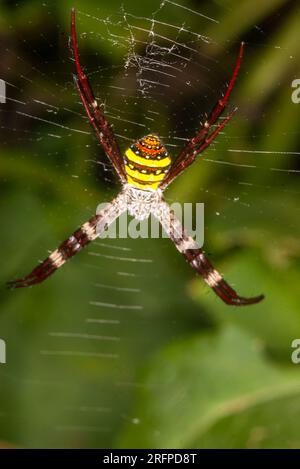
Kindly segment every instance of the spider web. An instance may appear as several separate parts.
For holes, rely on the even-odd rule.
[[[199,319],[199,310],[188,298],[174,292],[185,278],[184,259],[167,256],[164,267],[160,258],[168,243],[163,240],[160,248],[150,240],[125,240],[96,241],[82,256],[72,278],[76,286],[87,290],[87,294],[78,294],[78,304],[70,281],[49,291],[47,313],[29,348],[26,336],[19,332],[26,348],[23,371],[18,370],[21,348],[13,360],[0,370],[3,386],[0,416],[8,425],[15,417],[20,420],[22,429],[18,443],[30,445],[95,446],[112,444],[117,429],[125,422],[139,425],[139,416],[131,413],[134,391],[142,385],[138,377],[139,368],[155,350],[175,337],[182,337]],[[176,155],[184,143],[193,134],[224,90],[231,73],[239,46],[239,38],[232,38],[225,48],[219,44],[218,32],[224,7],[214,2],[214,18],[207,14],[205,8],[193,9],[185,4],[166,0],[153,3],[154,11],[146,16],[124,6],[107,17],[99,7],[76,11],[79,51],[98,100],[113,126],[122,150],[138,138],[149,133],[158,133],[172,156]],[[68,34],[61,24],[57,25],[56,10],[49,1],[40,5],[44,25],[37,36],[31,37],[30,18],[21,32],[7,23],[8,38],[1,73],[7,87],[7,104],[0,107],[2,144],[9,155],[3,163],[5,181],[20,167],[25,174],[20,186],[30,200],[34,179],[39,178],[41,194],[45,183],[49,199],[55,197],[49,187],[58,184],[66,198],[68,226],[75,229],[74,216],[80,224],[94,213],[94,194],[100,191],[104,199],[109,200],[117,190],[112,169],[96,143],[71,80],[70,54],[65,52]],[[253,143],[262,140],[262,129],[267,129],[268,110],[261,110],[260,122],[246,146],[243,134],[244,124],[251,116],[251,97],[234,95],[231,106],[242,103],[230,130],[225,129],[201,162],[231,185],[222,195],[204,183],[196,188],[211,199],[214,208],[210,219],[219,218],[234,224],[231,214],[234,206],[241,206],[246,211],[242,229],[247,230],[257,196],[263,189],[265,200],[277,187],[279,196],[290,191],[288,176],[296,179],[300,170],[297,162],[300,152],[285,150],[284,137],[288,130],[280,130],[283,144],[280,148],[271,134],[268,145],[253,149]],[[262,26],[254,24],[246,46],[246,56],[239,76],[245,75],[254,52],[272,48],[274,54],[288,62],[296,59],[279,44],[266,45],[267,33]],[[52,203],[49,215],[43,215],[34,237],[43,245],[44,250],[49,249],[49,239],[41,240],[46,231],[42,225],[53,226],[57,217],[63,217],[66,212]],[[29,435],[25,437],[26,419],[32,410],[29,395],[34,395],[42,407],[51,393],[56,398],[31,421]],[[36,247],[28,241],[24,242],[28,252],[17,258],[28,266],[33,266]],[[16,385],[22,387],[21,410],[19,415],[8,395]],[[172,317],[177,303],[190,312],[191,322],[187,325],[180,316]],[[7,308],[24,324],[24,307],[17,301]],[[43,310],[43,297],[36,292],[31,308]],[[74,315],[65,315],[60,297],[73,296],[67,303]],[[91,40],[99,43],[99,53],[90,55],[86,46]],[[172,282],[164,282],[177,268],[184,272]],[[48,428],[43,441],[38,433],[44,419]],[[201,327],[211,326],[205,313],[201,311]],[[9,338],[12,333],[6,316],[2,325]],[[26,162],[34,160],[33,175],[26,171]],[[3,439],[16,438],[13,432],[3,430]],[[22,300],[26,303],[34,289],[22,293]],[[266,215],[263,204],[257,208],[262,219]],[[179,195],[171,191],[168,201],[178,200]],[[66,237],[71,233],[60,227],[59,236]],[[90,178],[96,178],[100,188],[89,184]],[[56,275],[68,276],[68,267]],[[288,220],[285,229],[293,229],[293,222]],[[238,169],[238,180],[229,169]],[[261,175],[261,184],[254,177],[258,171]],[[57,43],[49,43],[49,38],[57,36]],[[282,87],[279,81],[274,87],[274,93]],[[14,261],[15,272],[23,266]],[[35,311],[31,317],[38,321],[40,316]],[[10,38],[14,36],[17,40],[16,46]],[[197,187],[195,178],[190,187]],[[21,7],[15,5],[15,15]],[[195,166],[202,173],[198,162]]]

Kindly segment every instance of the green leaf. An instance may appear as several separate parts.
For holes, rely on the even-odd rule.
[[[278,410],[278,404],[284,402],[291,412],[293,402],[297,401],[298,409],[300,402],[300,380],[298,375],[278,369],[264,357],[257,341],[234,327],[228,327],[219,333],[195,337],[169,347],[156,357],[151,364],[139,395],[138,406],[134,412],[132,422],[125,427],[120,442],[121,447],[187,448],[212,446],[241,447],[251,446],[251,434],[254,447],[258,437],[255,433],[255,428],[259,427],[258,434],[266,435],[260,428],[274,423],[274,415]],[[288,446],[288,442],[297,440],[297,430],[296,425],[289,427],[290,413],[281,412],[280,419],[276,419],[276,424],[285,428],[286,433],[281,436],[281,445]],[[237,429],[238,424],[242,427],[244,437],[242,440]],[[260,411],[260,418],[256,417],[258,407]],[[268,444],[272,446],[270,433]],[[224,425],[226,418],[229,423]]]

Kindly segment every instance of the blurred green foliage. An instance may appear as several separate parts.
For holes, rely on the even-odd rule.
[[[210,76],[218,100],[218,87],[226,80],[239,40],[246,40],[246,55],[233,98],[240,110],[225,135],[218,138],[217,150],[212,148],[166,192],[167,200],[205,202],[205,248],[216,265],[242,295],[265,293],[266,299],[257,306],[235,309],[222,304],[185,263],[168,240],[130,240],[104,241],[88,248],[48,281],[36,288],[11,292],[1,289],[0,336],[7,343],[7,365],[0,365],[0,439],[10,445],[29,447],[194,447],[205,448],[300,447],[297,425],[300,411],[300,371],[291,361],[291,341],[300,336],[299,148],[299,107],[291,101],[291,81],[300,77],[299,2],[283,0],[254,2],[249,0],[218,2],[181,0],[181,4],[218,20],[206,23],[197,15],[189,15],[190,27],[206,35],[215,39],[214,46],[203,45],[203,54],[214,55],[224,76]],[[26,272],[92,214],[100,201],[109,200],[118,190],[118,184],[105,181],[106,172],[92,162],[100,151],[90,133],[71,80],[72,69],[67,48],[70,8],[103,18],[115,15],[120,8],[120,1],[92,1],[41,2],[28,0],[17,6],[5,1],[0,3],[1,51],[0,77],[13,85],[9,90],[17,100],[34,98],[60,107],[58,123],[87,133],[64,132],[61,138],[52,138],[53,126],[41,121],[24,121],[17,115],[14,100],[0,106],[1,132],[1,284]],[[102,65],[112,71],[104,84],[118,85],[118,72],[113,74],[114,66],[123,62],[125,51],[102,40],[107,28],[96,22],[99,34],[82,35],[80,47],[85,64],[91,71]],[[154,9],[153,2],[125,1],[125,9],[148,18]],[[170,7],[169,22],[180,25],[189,11]],[[80,30],[90,31],[90,18],[80,14]],[[110,357],[73,355],[79,353],[106,354]],[[29,114],[38,115],[36,104],[32,101]],[[40,116],[51,121],[52,115],[46,112]],[[127,305],[128,309],[116,308],[112,305]],[[101,84],[97,83],[97,94],[101,95]],[[249,152],[231,152],[227,149],[245,150]],[[230,164],[213,164],[212,159]],[[90,318],[108,322],[87,322]],[[68,337],[57,333],[79,334]],[[127,257],[138,261],[123,261]]]

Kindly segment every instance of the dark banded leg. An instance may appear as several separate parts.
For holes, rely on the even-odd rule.
[[[205,122],[200,128],[196,135],[187,142],[172,165],[169,171],[159,186],[163,190],[179,175],[190,165],[193,163],[197,156],[205,150],[212,142],[229,121],[233,117],[235,110],[226,116],[223,121],[219,121],[220,116],[225,108],[227,104],[241,65],[244,47],[244,43],[242,41],[234,70],[223,97],[218,101]],[[211,131],[212,126],[216,123],[217,124],[215,130]]]
[[[98,214],[94,216],[73,233],[69,238],[60,244],[58,248],[54,251],[39,265],[35,268],[25,277],[7,283],[8,287],[13,289],[31,286],[44,281],[68,260],[80,251],[88,244],[99,236],[124,210],[121,200],[121,195],[109,204]]]
[[[73,77],[82,102],[90,123],[94,129],[97,137],[105,152],[115,169],[120,179],[124,184],[127,181],[122,154],[121,153],[112,128],[106,118],[98,104],[87,77],[83,71],[80,62],[77,45],[75,17],[75,10],[73,7],[71,14],[71,40],[72,48],[76,69],[76,75]]]
[[[225,281],[221,275],[213,266],[204,253],[202,249],[198,248],[199,249],[188,249],[183,252],[183,254],[191,266],[203,277],[205,281],[226,304],[240,306],[254,304],[260,302],[264,298],[263,294],[256,297],[248,298],[240,297],[232,287]]]
[[[229,305],[240,306],[254,304],[259,302],[265,297],[262,295],[250,298],[246,298],[239,296],[233,288],[225,281],[221,275],[213,266],[204,253],[204,252],[191,237],[187,234],[174,213],[166,202],[162,201],[159,208],[153,213],[160,222],[168,235],[175,245],[178,251],[182,254],[197,273],[202,276],[205,281],[224,302]]]

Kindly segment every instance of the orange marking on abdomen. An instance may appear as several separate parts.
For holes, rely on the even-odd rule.
[[[138,142],[136,145],[137,149],[144,153],[151,155],[156,155],[164,152],[164,151],[163,147],[162,147],[158,149],[150,149],[145,146],[144,146]]]

